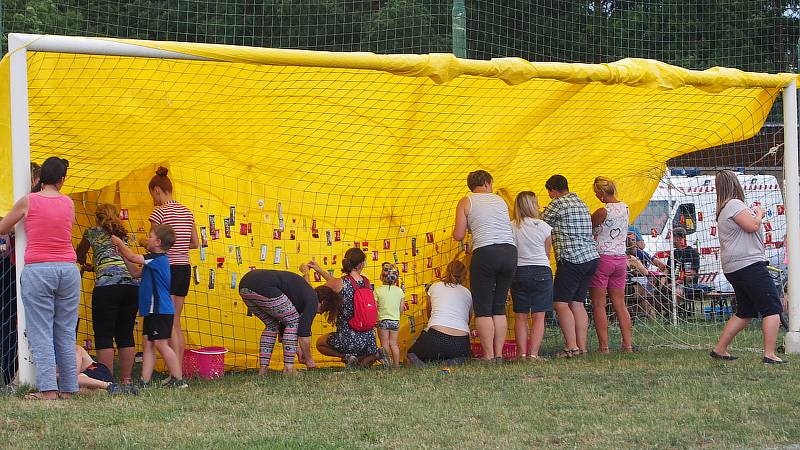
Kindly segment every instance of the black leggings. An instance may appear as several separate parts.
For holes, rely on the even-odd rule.
[[[452,336],[432,329],[422,332],[414,344],[409,348],[408,353],[413,353],[422,361],[426,362],[435,361],[441,361],[461,357],[469,357],[470,351],[470,343],[468,335],[462,336]]]
[[[517,250],[515,246],[510,244],[495,244],[479,248],[474,251],[470,265],[470,284],[472,295],[474,313],[478,317],[486,317],[506,314],[506,305],[508,294],[517,266]]]

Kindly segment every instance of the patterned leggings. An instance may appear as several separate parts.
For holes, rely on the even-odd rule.
[[[286,295],[282,295],[276,298],[268,298],[248,289],[240,289],[240,295],[250,311],[264,323],[266,327],[261,336],[260,343],[260,361],[261,367],[268,367],[272,353],[281,325],[285,326],[283,334],[284,364],[293,364],[297,347],[297,334],[299,319],[299,315],[296,309]]]

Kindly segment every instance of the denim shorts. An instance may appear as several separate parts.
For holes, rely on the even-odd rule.
[[[539,266],[529,265],[527,266],[518,266],[515,273],[511,288],[511,293],[513,304],[514,313],[544,312],[553,310],[553,283],[552,272],[549,266]]]

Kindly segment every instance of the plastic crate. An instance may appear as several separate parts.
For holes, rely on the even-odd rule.
[[[517,357],[517,346],[515,340],[506,340],[503,345],[502,354],[503,358],[507,360],[513,359]],[[476,340],[471,342],[471,352],[473,357],[478,358],[482,357],[483,353],[482,347],[480,341]]]

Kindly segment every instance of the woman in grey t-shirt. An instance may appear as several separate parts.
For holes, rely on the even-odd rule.
[[[726,324],[715,347],[710,353],[711,358],[726,360],[736,360],[727,350],[734,337],[749,324],[751,320],[759,314],[762,318],[762,330],[764,346],[763,364],[783,364],[789,362],[778,358],[775,354],[776,342],[782,310],[782,305],[775,285],[766,268],[767,264],[761,232],[761,222],[764,216],[764,210],[759,207],[749,208],[745,203],[744,193],[736,174],[730,171],[721,171],[715,178],[717,197],[717,225],[720,244],[720,259],[723,272],[735,291],[737,303],[736,312]]]

